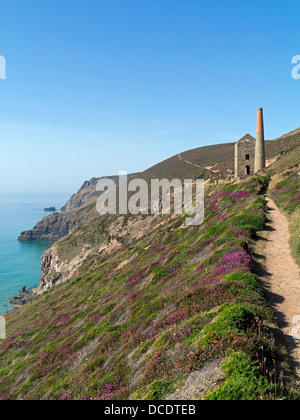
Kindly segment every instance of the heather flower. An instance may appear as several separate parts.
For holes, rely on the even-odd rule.
[[[214,275],[225,275],[237,270],[246,273],[250,273],[250,267],[251,259],[249,255],[244,251],[237,252],[227,252],[222,258],[221,263],[213,272]]]

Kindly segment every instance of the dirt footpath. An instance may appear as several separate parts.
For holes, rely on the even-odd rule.
[[[271,199],[267,197],[269,222],[267,226],[268,235],[265,249],[266,265],[266,274],[264,280],[268,296],[277,314],[279,327],[283,332],[285,336],[287,349],[290,355],[293,366],[297,375],[300,379],[300,270],[291,255],[289,243],[290,236],[288,220],[280,211]]]

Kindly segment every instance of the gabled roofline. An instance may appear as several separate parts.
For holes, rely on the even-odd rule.
[[[242,138],[237,141],[238,142],[243,141],[247,139],[251,140],[252,141],[256,141],[256,139],[248,133],[249,134],[244,135]]]

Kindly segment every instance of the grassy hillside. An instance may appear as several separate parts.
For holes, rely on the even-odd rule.
[[[290,222],[291,241],[291,245],[293,256],[300,266],[300,174],[300,134],[298,133],[299,129],[291,137],[288,133],[283,139],[279,139],[278,142],[284,151],[281,154],[280,158],[271,166],[267,170],[272,177],[272,179],[269,190],[270,195],[281,210],[285,212]]]
[[[300,266],[300,177],[299,173],[300,169],[300,164],[298,167],[273,177],[270,187],[270,194],[279,208],[285,212],[290,221],[290,226],[291,240],[290,242],[293,255],[294,258]],[[299,160],[299,155],[298,156],[298,162]]]
[[[278,385],[278,356],[273,335],[273,313],[266,301],[258,279],[253,273],[252,245],[255,241],[257,232],[264,228],[266,213],[264,194],[271,177],[271,193],[278,205],[298,220],[299,179],[298,175],[300,136],[295,135],[267,143],[267,158],[277,160],[267,169],[268,175],[255,176],[242,182],[232,183],[228,178],[218,184],[206,184],[205,220],[203,225],[186,228],[184,224],[185,218],[180,216],[99,217],[92,205],[75,210],[74,214],[83,215],[74,231],[56,243],[47,259],[49,276],[60,279],[52,264],[54,260],[65,264],[66,270],[73,273],[69,280],[55,286],[24,307],[7,315],[7,339],[0,342],[0,399],[107,399],[155,399],[192,397],[212,400],[225,399],[281,399],[281,390]],[[228,174],[233,163],[233,144],[201,149],[201,153],[190,151],[170,159],[146,171],[144,177],[178,177],[191,178],[203,170],[195,165],[215,168],[205,169],[215,174]],[[298,233],[292,241],[296,257],[299,244]],[[83,251],[87,253],[78,262],[78,255]]]
[[[183,228],[183,218],[167,218],[148,236],[144,236],[126,249],[118,250],[107,259],[98,255],[90,255],[72,280],[56,287],[27,306],[7,315],[9,338],[0,344],[0,398],[44,399],[159,399],[171,394],[194,372],[198,372],[213,362],[218,366],[227,361],[222,367],[232,386],[232,398],[274,398],[274,388],[262,374],[266,358],[274,358],[274,346],[265,324],[272,320],[272,313],[266,304],[257,278],[251,272],[251,250],[248,246],[251,237],[264,226],[265,200],[258,194],[268,181],[268,177],[254,177],[241,184],[221,186],[207,198],[205,223],[199,227]],[[248,379],[237,388],[244,376],[239,367],[241,361],[247,368]],[[205,397],[214,399],[222,392],[221,388]],[[228,365],[235,371],[233,376],[228,370]]]
[[[197,148],[181,153],[181,161],[177,155],[162,162],[145,171],[143,175],[146,179],[155,178],[189,178],[193,179],[198,178],[213,179],[224,178],[231,179],[234,173],[234,143],[221,144]],[[300,134],[296,133],[279,139],[266,141],[266,159],[269,160],[280,156],[284,156],[290,153],[290,151],[300,146]],[[186,162],[192,163],[192,165]]]
[[[228,181],[232,180],[234,171],[234,143],[216,145],[203,147],[184,152],[158,164],[137,175],[142,178],[148,181],[153,178],[161,179],[166,178],[170,180],[175,178],[186,179],[192,179],[201,178],[212,181],[217,180],[224,179]],[[30,231],[22,232],[19,238],[21,240],[58,240],[81,228],[86,225],[91,223],[91,221],[99,218],[94,205],[99,193],[95,191],[97,178],[92,179],[92,180],[85,182],[81,189],[70,199],[65,208],[73,209],[61,214],[56,213],[46,217],[41,221]],[[300,149],[300,136],[296,130],[296,134],[288,135],[282,138],[275,140],[266,142],[266,157],[269,163],[276,159],[276,165],[271,165],[271,175],[280,172],[297,163]],[[99,219],[95,224],[101,224],[102,223]],[[129,177],[136,175],[132,174]],[[117,177],[110,177],[114,179]]]

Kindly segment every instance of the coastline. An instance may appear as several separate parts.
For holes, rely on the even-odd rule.
[[[35,299],[36,295],[34,291],[37,288],[31,288],[27,290],[27,286],[23,286],[18,292],[19,294],[14,296],[9,302],[12,306],[13,306],[14,310],[19,308],[30,302],[31,302]]]
[[[44,208],[51,203],[55,203],[57,207],[66,201],[70,194],[46,195],[26,195],[18,194],[14,195],[0,194],[0,228],[1,232],[0,243],[0,253],[1,257],[0,274],[0,314],[6,314],[11,312],[34,299],[36,295],[34,291],[39,285],[41,277],[41,257],[46,250],[54,244],[55,240],[42,240],[18,241],[18,237],[23,230],[29,229],[45,217]]]

